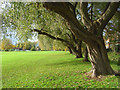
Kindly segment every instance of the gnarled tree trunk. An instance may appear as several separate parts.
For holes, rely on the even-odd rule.
[[[88,48],[89,56],[91,61],[92,67],[92,71],[91,69],[92,73],[92,77],[95,77],[99,75],[110,75],[114,74],[114,72],[110,65],[108,58],[106,49],[104,44],[101,40],[101,44],[95,43],[96,42],[91,42],[89,46],[88,44]]]
[[[72,53],[72,54],[76,56],[76,58],[82,58],[83,56],[82,55],[81,46],[80,44],[77,48],[75,47],[71,47]]]
[[[90,22],[93,21],[89,18],[87,6],[88,6],[88,3],[86,3],[80,2],[80,12],[82,20],[82,22],[86,27],[86,28],[90,30],[86,30],[82,24],[80,24],[76,17],[74,12],[75,6],[68,2],[62,2],[58,3],[54,2],[56,3],[44,3],[44,7],[59,14],[65,19],[66,19],[69,25],[71,31],[75,36],[78,40],[82,40],[83,41],[87,44],[88,48],[89,56],[91,61],[92,67],[92,77],[95,77],[99,75],[105,75],[114,74],[114,72],[109,63],[107,54],[106,50],[102,36],[103,30],[109,21],[113,16],[117,10],[118,6],[119,8],[120,1],[119,3],[113,2],[111,2],[105,11],[101,16],[101,17],[96,20],[92,23]],[[94,28],[91,27],[93,26]]]

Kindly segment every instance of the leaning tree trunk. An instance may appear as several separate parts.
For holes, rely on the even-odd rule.
[[[74,6],[71,3],[67,2],[61,2],[59,3],[44,3],[44,5],[43,5],[45,8],[55,12],[62,16],[65,20],[66,19],[69,25],[71,31],[75,36],[78,40],[82,40],[83,41],[87,44],[88,48],[89,56],[91,60],[92,68],[92,77],[95,77],[99,75],[105,75],[114,74],[114,72],[110,65],[108,58],[106,49],[104,43],[103,39],[99,38],[102,36],[103,30],[109,21],[113,16],[117,10],[118,6],[119,8],[120,1],[119,3],[113,2],[111,2],[109,6],[103,15],[92,23],[91,24],[91,19],[89,17],[87,6],[88,3],[81,3],[80,8],[81,12],[80,10],[82,21],[82,22],[87,28],[88,30],[91,26],[96,25],[94,26],[96,27],[91,30],[90,31],[85,29],[83,25],[79,23],[79,22],[76,17],[73,8],[74,10]],[[98,34],[91,33],[95,31]]]
[[[101,42],[101,44],[96,43],[94,42],[93,44],[93,40],[88,46],[88,50],[90,59],[91,60],[92,68],[91,73],[92,71],[92,77],[95,77],[99,75],[110,75],[114,74],[114,72],[110,65],[108,58],[107,53],[105,46],[103,42]]]
[[[72,54],[76,56],[76,58],[82,58],[82,52],[78,51],[76,48],[71,48],[72,52]]]
[[[75,58],[82,58],[83,56],[82,55],[81,44],[82,46],[82,41],[75,43],[75,45],[73,44],[67,45],[70,53],[71,53],[77,57]]]
[[[85,56],[83,62],[90,62],[88,59],[88,52],[87,47],[85,47],[85,51],[84,56]]]
[[[77,51],[78,55],[77,53],[76,58],[83,58],[82,53],[81,47],[82,45],[82,41],[78,41],[80,42],[77,42],[76,49],[77,47]]]
[[[70,47],[68,47],[68,49],[71,55],[73,53]]]

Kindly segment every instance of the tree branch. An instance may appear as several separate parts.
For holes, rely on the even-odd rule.
[[[104,11],[102,14],[103,15],[106,11],[108,8],[110,4],[110,2],[108,2]]]
[[[45,2],[43,5],[45,8],[57,13],[63,17],[63,18],[67,20],[68,24],[69,24],[73,34],[78,38],[79,38],[84,41],[86,42],[87,41],[91,38],[94,39],[96,39],[95,35],[90,32],[85,30],[83,25],[79,23],[79,22],[75,16],[74,18],[74,13],[72,8],[70,8],[68,2],[67,3],[65,2]],[[97,40],[98,42],[98,39]]]
[[[33,29],[35,30],[30,30],[33,31],[38,32],[38,34],[44,35],[54,40],[56,40],[60,41],[65,45],[68,47],[69,47],[74,51],[76,52],[76,47],[73,47],[75,46],[68,41],[58,37],[55,37],[47,33],[37,29]]]
[[[100,44],[102,43],[100,43],[102,40],[102,38],[97,36],[91,32],[87,30],[86,31],[84,27],[81,22],[80,24],[79,22],[75,16],[74,15],[73,9],[70,7],[69,2],[65,3],[67,2],[45,2],[43,5],[45,8],[50,10],[54,12],[59,14],[60,15],[65,19],[66,19],[69,25],[71,31],[75,36],[76,38],[85,42],[88,44],[90,44],[91,40],[94,42],[96,42]]]
[[[90,20],[87,7],[88,6],[88,2],[80,2],[80,12],[82,20],[82,21],[87,27],[88,28],[93,25],[91,23],[91,18]]]
[[[67,33],[63,34],[68,36],[70,40],[72,40],[70,35]]]
[[[98,19],[97,20],[95,23],[97,23],[97,24],[101,29],[102,30],[103,30],[109,21],[113,16],[117,10],[118,6],[119,8],[120,2],[112,2],[108,5],[110,6],[106,9],[105,10],[104,14]]]
[[[84,28],[77,20],[75,16],[74,18],[74,14],[73,10],[74,6],[68,2],[47,2],[42,5],[45,7],[45,8],[55,12],[59,14],[67,20],[67,21],[70,20],[76,24],[77,24],[77,26],[81,28],[82,31]]]
[[[76,13],[75,12],[78,2],[75,2],[74,11],[73,9],[75,16],[76,18]]]
[[[57,40],[58,40],[65,43],[70,43],[68,41],[58,37],[55,37],[47,33],[37,29],[33,29],[35,30],[31,30],[39,33],[37,34],[45,35],[52,39]]]

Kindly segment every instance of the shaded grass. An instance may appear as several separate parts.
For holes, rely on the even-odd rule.
[[[2,78],[3,88],[71,88],[69,87],[74,88],[117,88],[118,86],[118,78],[113,75],[107,76],[106,76],[100,80],[90,79],[84,73],[90,71],[91,67],[91,64],[88,62],[82,62],[83,59],[76,59],[75,56],[71,55],[67,52],[61,51],[36,51],[34,52],[3,52],[2,55]],[[116,63],[111,62],[112,67],[115,69],[119,68],[118,67]],[[110,57],[111,59],[113,58],[111,57]],[[114,62],[116,62],[115,59]]]

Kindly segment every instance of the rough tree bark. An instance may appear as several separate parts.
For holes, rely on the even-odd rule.
[[[105,75],[114,74],[114,72],[110,65],[108,58],[106,49],[104,44],[102,44],[102,41],[100,45],[98,43],[94,43],[88,46],[88,50],[90,59],[91,60],[92,68],[92,77],[95,77],[99,75]]]
[[[87,28],[89,30],[85,30],[84,28],[85,27],[80,24],[75,16],[74,11],[74,7],[71,3],[67,2],[56,2],[52,3],[46,2],[42,5],[47,9],[48,9],[57,13],[66,19],[69,25],[71,31],[75,36],[78,39],[83,41],[87,44],[88,48],[89,56],[91,61],[92,67],[92,77],[97,77],[99,75],[105,75],[114,74],[114,70],[112,69],[108,60],[108,58],[106,50],[104,43],[102,34],[103,32],[103,30],[109,21],[113,16],[117,10],[117,7],[118,9],[120,3],[112,2],[109,5],[103,14],[100,18],[96,20],[91,23],[91,19],[90,19],[88,14],[87,11],[87,5],[89,4],[81,2],[80,5],[80,10],[81,14],[82,22]]]

